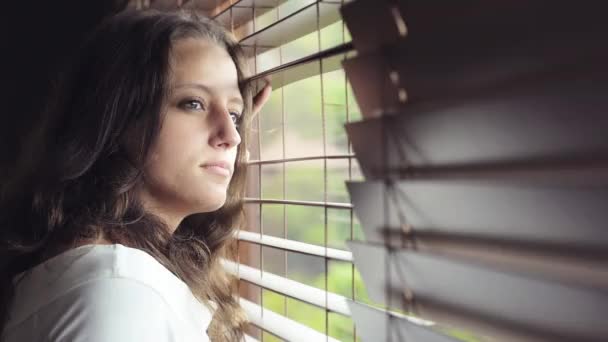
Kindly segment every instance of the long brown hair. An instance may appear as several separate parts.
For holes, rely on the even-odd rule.
[[[208,332],[212,341],[237,341],[242,339],[246,319],[234,295],[231,280],[221,267],[220,258],[227,256],[234,232],[243,220],[244,183],[246,176],[245,151],[251,106],[251,91],[244,81],[247,75],[243,53],[231,35],[215,22],[188,12],[131,11],[119,14],[105,20],[80,49],[80,54],[61,83],[39,128],[28,137],[28,145],[21,152],[22,157],[9,182],[3,185],[0,209],[0,328],[5,325],[14,289],[11,279],[43,261],[55,252],[83,241],[95,241],[99,238],[146,251],[187,284],[195,296],[208,306],[211,300],[218,305]],[[142,181],[142,170],[161,128],[168,87],[171,46],[177,40],[186,38],[209,39],[227,50],[236,65],[245,108],[238,129],[241,135],[234,175],[229,186],[225,205],[215,212],[194,214],[185,218],[173,234],[157,215],[145,210],[135,194]],[[127,141],[135,141],[135,146],[129,145],[129,154],[125,146]]]

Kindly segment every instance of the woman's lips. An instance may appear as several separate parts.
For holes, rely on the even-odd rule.
[[[230,170],[224,167],[223,166],[210,164],[211,165],[202,165],[201,167],[205,170],[211,173],[226,177],[230,176]]]

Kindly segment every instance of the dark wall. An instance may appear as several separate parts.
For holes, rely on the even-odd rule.
[[[106,16],[125,8],[126,0],[53,0],[25,1],[21,0],[5,1],[0,5],[0,105],[0,177],[5,177],[7,170],[14,162],[17,156],[21,138],[38,119],[51,83],[58,69],[75,50],[88,32]]]

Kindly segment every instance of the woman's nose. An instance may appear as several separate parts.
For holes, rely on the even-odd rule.
[[[239,145],[241,141],[241,137],[236,125],[230,113],[227,109],[223,108],[216,110],[216,115],[213,115],[212,121],[215,121],[212,125],[214,131],[210,138],[211,140],[211,145],[215,147],[231,148]]]

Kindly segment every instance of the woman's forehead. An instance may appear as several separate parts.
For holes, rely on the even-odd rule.
[[[207,39],[202,39],[188,38],[176,41],[172,46],[171,57],[171,77],[170,75],[171,84],[176,87],[183,84],[201,84],[212,89],[224,91],[238,91],[238,75],[236,66],[233,60],[226,50],[218,44]]]

